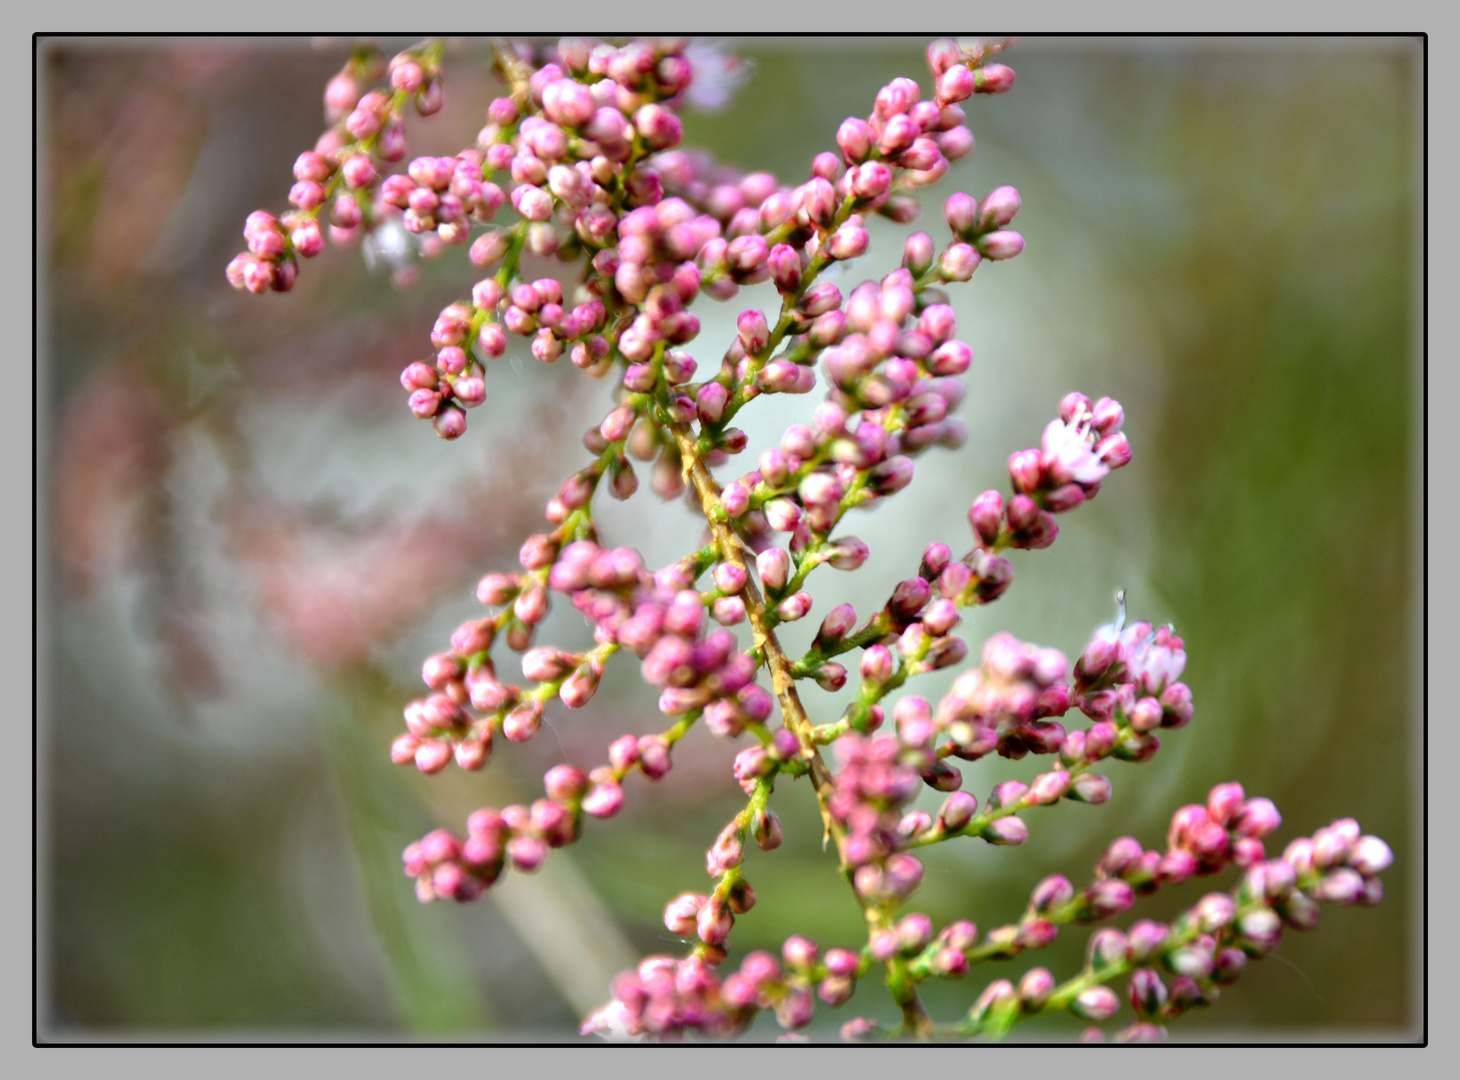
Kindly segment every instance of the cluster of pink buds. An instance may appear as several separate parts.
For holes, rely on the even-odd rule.
[[[835,787],[827,802],[830,813],[847,828],[840,848],[843,860],[854,869],[854,885],[861,896],[887,899],[910,895],[921,882],[924,866],[916,856],[900,851],[906,838],[898,831],[902,821],[902,808],[922,790],[922,771],[931,768],[935,759],[927,748],[906,745],[891,734],[865,738],[854,733],[843,736],[835,747],[844,764],[835,779]]]
[[[1063,716],[1070,708],[1069,664],[1060,651],[1022,643],[1005,632],[985,642],[981,667],[962,673],[939,704],[938,721],[948,732],[957,756],[972,760],[993,749],[1006,757],[1018,759],[1029,753],[1046,754],[1058,752],[1067,736],[1064,726],[1051,718]]]
[[[759,1012],[772,1012],[780,1027],[790,1032],[805,1027],[815,1016],[817,998],[833,1007],[850,998],[857,977],[868,965],[857,952],[839,947],[822,952],[814,941],[798,935],[785,940],[780,958],[762,949],[745,954],[736,971],[723,977],[699,958],[647,957],[634,972],[622,972],[612,984],[613,1001],[585,1020],[581,1033],[666,1041],[682,1038],[686,1031],[720,1039],[741,1033]]]
[[[1010,456],[1009,467],[1014,493],[1007,503],[999,493],[991,490],[978,497],[968,514],[978,540],[991,551],[1006,546],[1041,549],[1051,545],[1059,532],[1053,515],[1067,511],[1096,495],[1109,472],[1130,462],[1131,452],[1127,436],[1120,431],[1124,416],[1120,403],[1104,397],[1093,407],[1083,394],[1071,393],[1061,401],[1060,418],[1049,423],[1043,434],[1041,449],[1022,450]]]
[[[443,102],[439,44],[429,44],[399,53],[387,66],[377,50],[357,51],[325,89],[325,112],[331,126],[321,135],[314,149],[298,156],[288,199],[294,208],[278,217],[261,210],[250,215],[244,234],[248,249],[229,262],[227,276],[233,287],[255,293],[291,290],[298,276],[298,258],[312,258],[325,249],[326,233],[338,244],[351,243],[403,209],[382,181],[389,166],[405,157],[404,110],[409,102],[422,117],[438,112]],[[440,242],[460,243],[468,228],[463,215],[477,213],[479,221],[490,217],[495,205],[483,210],[484,197],[448,192],[448,211],[441,213]],[[386,84],[366,90],[365,86],[385,76]],[[419,162],[411,164],[415,176]]]
[[[571,766],[556,766],[544,779],[550,797],[537,800],[528,807],[513,804],[500,809],[482,808],[469,815],[465,841],[446,829],[438,829],[406,847],[403,857],[405,873],[416,880],[417,895],[424,903],[439,899],[471,901],[498,879],[507,865],[528,873],[540,867],[550,848],[560,847],[576,838],[583,794],[587,787],[587,777]]]
[[[1100,628],[1077,662],[1074,673],[1074,705],[1096,721],[1124,721],[1140,737],[1125,745],[1123,756],[1129,757],[1153,754],[1160,744],[1153,733],[1158,728],[1176,729],[1187,725],[1194,712],[1190,687],[1178,681],[1186,662],[1183,640],[1168,626],[1155,629],[1141,621],[1122,629],[1124,614],[1122,597],[1122,613],[1117,622]]]
[[[463,623],[421,671],[428,693],[408,705],[390,756],[429,775],[452,763],[471,772],[533,738],[550,708],[582,709],[618,654],[632,654],[668,726],[607,739],[604,760],[551,767],[535,802],[473,812],[464,836],[436,828],[403,853],[421,900],[474,900],[512,868],[526,872],[622,809],[631,772],[655,781],[672,770],[674,747],[698,725],[739,746],[731,772],[746,801],[704,851],[710,887],[681,892],[661,911],[684,956],[653,955],[612,981],[612,1001],[585,1020],[583,1034],[659,1040],[740,1035],[765,1011],[792,1034],[876,972],[902,1015],[894,1030],[860,1017],[842,1026],[844,1039],[1001,1037],[1023,1018],[1059,1011],[1097,1025],[1121,1012],[1120,977],[1137,1017],[1113,1038],[1149,1042],[1186,1009],[1209,1003],[1288,929],[1314,926],[1320,902],[1377,904],[1390,849],[1346,818],[1268,858],[1265,844],[1281,822],[1275,806],[1229,782],[1173,816],[1164,846],[1148,850],[1128,835],[1111,842],[1084,888],[1055,873],[1037,883],[1017,920],[988,929],[904,909],[924,878],[923,847],[973,837],[1009,849],[1031,839],[1025,817],[1062,800],[1098,806],[1114,795],[1101,763],[1146,761],[1194,715],[1183,640],[1170,628],[1118,619],[1097,631],[1072,668],[1065,654],[996,632],[937,704],[900,690],[909,680],[966,663],[961,610],[999,600],[1014,580],[1006,549],[1048,548],[1061,515],[1089,499],[1132,457],[1118,401],[1067,394],[1036,447],[1010,457],[1011,493],[972,498],[970,551],[929,542],[918,567],[860,622],[850,602],[829,610],[804,655],[788,655],[780,632],[812,612],[811,576],[821,566],[854,573],[869,559],[869,545],[839,529],[847,512],[894,498],[913,481],[918,454],[964,444],[963,377],[973,363],[945,289],[1024,251],[1014,187],[945,199],[946,246],[921,231],[905,237],[898,267],[843,290],[821,275],[870,251],[869,214],[911,223],[924,188],[974,148],[961,103],[1011,87],[1000,41],[932,43],[930,96],[908,77],[883,85],[866,116],[847,117],[798,185],[729,167],[686,147],[676,110],[695,90],[697,46],[686,38],[611,43],[569,39],[490,48],[506,90],[491,102],[476,144],[452,156],[405,159],[403,107],[431,113],[441,102],[440,43],[405,51],[388,66],[368,49],[356,55],[326,91],[331,130],[296,163],[291,212],[251,215],[229,280],[253,293],[290,287],[300,258],[322,250],[322,219],[337,243],[388,224],[423,256],[463,246],[477,283],[435,317],[431,359],[411,362],[400,375],[410,409],[448,440],[464,434],[467,411],[486,400],[486,364],[515,348],[603,379],[613,401],[581,441],[590,458],[546,502],[548,529],[521,544],[518,571],[487,573],[476,590],[489,613]],[[782,822],[769,805],[778,785],[814,796],[824,833],[868,929],[865,944],[824,950],[804,936],[733,958],[737,923],[757,905],[746,868],[783,846]],[[918,986],[1051,945],[1065,925],[1114,921],[1155,891],[1236,869],[1243,877],[1230,892],[1210,892],[1168,925],[1146,919],[1093,932],[1081,971],[1062,982],[1045,966],[985,986],[962,1017],[942,1024],[928,1016]],[[633,547],[604,542],[593,516],[600,489],[626,500],[640,489],[632,460],[652,464],[649,487],[664,500],[684,495],[706,526],[701,548],[652,571]],[[813,395],[821,396],[735,479],[712,472],[751,447],[737,414],[762,395]],[[770,281],[780,310],[744,309],[706,366],[699,307]],[[1003,779],[980,804],[956,764],[994,754],[1049,762],[1030,782]],[[556,594],[587,620],[594,645],[578,653],[537,639]],[[853,693],[840,717],[820,717],[815,689]],[[523,254],[558,257],[563,275],[528,277]],[[522,684],[498,671],[503,648],[520,655]],[[925,786],[945,794],[936,814],[913,806]]]

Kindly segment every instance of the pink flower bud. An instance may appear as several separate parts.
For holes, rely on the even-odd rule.
[[[1014,84],[1015,72],[1006,66],[998,63],[984,64],[975,71],[975,92],[989,94],[1005,92]]]
[[[1020,209],[1021,201],[1018,190],[1011,186],[1003,186],[996,189],[980,203],[978,223],[980,228],[985,230],[1002,228],[1010,223]]]
[[[1075,800],[1098,805],[1109,800],[1111,793],[1111,783],[1107,777],[1098,774],[1086,772],[1079,775],[1071,782],[1069,796]]]
[[[965,243],[954,243],[940,258],[938,264],[940,277],[948,281],[968,281],[979,264],[982,257],[974,248]]]
[[[606,818],[614,816],[622,807],[623,799],[622,786],[615,782],[598,783],[590,789],[583,799],[582,807],[584,812],[596,818]]]
[[[769,591],[777,591],[784,587],[789,575],[791,562],[786,550],[772,547],[761,552],[756,559],[757,570],[763,586]]]
[[[1095,986],[1082,991],[1070,1005],[1070,1011],[1081,1018],[1099,1021],[1108,1019],[1119,1011],[1120,1004],[1119,999],[1114,991],[1104,986]]]
[[[855,118],[848,118],[842,122],[837,132],[836,141],[843,154],[843,159],[848,165],[852,165],[864,159],[870,153],[872,141],[872,130],[865,121]]]
[[[765,348],[769,341],[769,329],[765,315],[757,310],[749,310],[741,313],[737,320],[738,339],[747,354],[756,354]]]
[[[961,64],[954,64],[942,72],[937,82],[937,98],[940,103],[950,103],[965,100],[976,91],[976,79],[974,73],[967,67]]]
[[[1268,836],[1281,824],[1281,815],[1271,800],[1259,797],[1247,800],[1233,822],[1231,827],[1239,836],[1261,838]]]
[[[845,260],[857,257],[865,253],[869,243],[868,234],[862,226],[848,222],[839,228],[829,239],[825,250],[832,259]]]
[[[977,800],[972,794],[962,791],[956,791],[948,796],[939,811],[938,818],[945,832],[955,832],[961,829],[971,820],[977,809]]]
[[[1028,839],[1028,830],[1026,824],[1017,817],[1011,816],[997,819],[984,828],[980,835],[990,844],[1014,846],[1022,844]]]
[[[987,547],[991,547],[997,540],[1002,522],[1004,506],[1002,496],[996,491],[985,492],[976,499],[969,511],[968,518],[977,538]]]
[[[1002,230],[985,234],[979,238],[976,247],[984,257],[998,261],[1015,257],[1024,250],[1025,240],[1020,233],[1010,230]]]

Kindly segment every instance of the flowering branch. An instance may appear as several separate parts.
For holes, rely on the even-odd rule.
[[[899,268],[843,293],[822,273],[868,253],[867,215],[909,224],[921,210],[914,191],[939,181],[974,145],[961,102],[1013,86],[1000,41],[930,44],[933,95],[905,77],[883,86],[866,118],[849,117],[795,188],[682,149],[677,107],[694,91],[693,43],[679,38],[611,44],[570,37],[552,47],[492,41],[492,66],[506,84],[475,144],[449,158],[421,157],[386,175],[405,154],[404,104],[427,116],[441,106],[443,45],[428,42],[394,58],[356,53],[325,93],[333,125],[296,164],[289,214],[252,214],[228,279],[251,292],[286,289],[325,241],[317,220],[326,202],[335,243],[394,228],[416,237],[419,258],[461,244],[484,277],[438,315],[430,335],[435,363],[411,362],[400,375],[411,411],[454,440],[487,394],[487,367],[521,337],[535,358],[617,380],[612,409],[582,439],[591,458],[546,504],[547,530],[521,545],[520,572],[487,574],[476,595],[496,612],[463,624],[422,670],[430,695],[410,704],[390,757],[425,772],[486,767],[498,730],[511,743],[532,739],[549,707],[582,708],[615,658],[633,654],[671,725],[657,734],[614,738],[599,766],[550,768],[535,803],[476,810],[463,836],[438,828],[404,852],[421,900],[473,900],[511,868],[524,873],[622,807],[627,775],[665,776],[679,741],[700,721],[718,738],[754,740],[736,755],[733,773],[747,800],[707,849],[708,892],[685,891],[665,907],[664,926],[694,943],[683,957],[655,956],[614,980],[611,1003],[584,1021],[583,1033],[664,1039],[738,1034],[763,1010],[791,1031],[851,997],[857,980],[877,969],[902,1013],[896,1029],[852,1019],[843,1037],[1000,1038],[1024,1017],[1057,1011],[1100,1022],[1120,1009],[1110,981],[1127,975],[1136,1021],[1115,1038],[1150,1039],[1277,944],[1282,927],[1311,928],[1319,901],[1377,903],[1389,849],[1345,819],[1267,860],[1262,841],[1279,823],[1276,808],[1228,783],[1174,816],[1165,851],[1146,851],[1129,836],[1112,843],[1083,891],[1058,874],[1039,883],[1022,918],[984,934],[962,919],[935,933],[928,915],[902,911],[923,879],[919,848],[973,836],[1006,847],[1028,841],[1024,811],[1065,799],[1099,805],[1113,795],[1100,761],[1145,762],[1194,715],[1180,636],[1118,615],[1071,666],[1063,654],[996,633],[937,705],[898,693],[911,678],[965,662],[960,611],[998,600],[1014,580],[1006,549],[1047,549],[1059,534],[1056,518],[1093,498],[1132,455],[1119,402],[1068,393],[1035,447],[1009,457],[1010,493],[982,492],[967,511],[973,546],[960,558],[940,542],[862,625],[850,603],[831,609],[804,655],[788,656],[776,630],[811,613],[814,570],[856,571],[870,554],[863,540],[837,531],[848,513],[893,497],[912,481],[921,452],[963,443],[961,376],[972,363],[944,289],[1024,250],[1015,188],[945,199],[946,245],[919,231],[906,238]],[[826,950],[798,934],[776,956],[756,950],[722,978],[734,924],[757,900],[743,865],[748,838],[768,852],[783,842],[771,801],[777,776],[808,777],[825,833],[868,928],[864,945]],[[1043,967],[987,986],[962,1020],[935,1022],[919,999],[919,984],[1050,944],[1063,926],[1111,919],[1156,890],[1236,866],[1245,872],[1236,889],[1210,893],[1168,927],[1147,920],[1092,936],[1083,970],[1061,983]],[[628,500],[640,486],[631,459],[652,464],[651,488],[665,500],[687,493],[706,527],[704,547],[652,572],[633,548],[604,546],[592,515],[599,491]],[[722,484],[713,471],[749,447],[733,420],[759,396],[813,392],[821,375],[826,396],[745,474]],[[696,382],[697,301],[732,301],[741,286],[770,281],[780,311],[743,310],[717,368]],[[1032,782],[1002,781],[980,807],[955,764],[993,754],[1056,756]],[[595,646],[578,654],[534,641],[557,593],[594,627]],[[818,719],[813,694],[848,685],[847,655],[857,655],[855,697],[839,718]],[[525,255],[557,255],[578,279],[526,278]],[[493,655],[500,643],[521,655],[526,686],[500,680]],[[935,816],[909,807],[925,785],[948,795]],[[492,223],[509,204],[516,221]]]

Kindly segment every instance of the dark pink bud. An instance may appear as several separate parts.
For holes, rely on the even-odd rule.
[[[765,265],[769,257],[770,249],[764,238],[758,235],[741,236],[730,242],[726,252],[728,263],[732,271],[743,275],[752,273]]]
[[[421,740],[413,734],[406,733],[399,736],[392,742],[390,754],[392,763],[399,765],[410,763],[415,761],[417,753],[421,745]]]
[[[444,440],[453,440],[464,434],[467,425],[465,412],[459,407],[454,405],[448,405],[435,414],[433,421],[433,426],[438,436]]]
[[[1347,858],[1347,864],[1368,879],[1386,870],[1393,863],[1393,854],[1387,843],[1375,836],[1363,835],[1353,845]]]
[[[902,455],[897,455],[874,467],[869,474],[869,486],[880,495],[892,494],[905,488],[912,480],[915,468],[912,458]]]
[[[1091,917],[1096,919],[1105,918],[1129,909],[1135,902],[1135,892],[1127,882],[1119,879],[1104,879],[1094,882],[1084,893]]]
[[[895,587],[888,605],[889,610],[895,617],[903,619],[911,618],[918,614],[931,598],[931,587],[925,579],[919,577],[902,581]]]
[[[659,779],[673,768],[669,744],[662,736],[643,736],[638,741],[639,764],[642,771],[652,779]]]
[[[1106,465],[1111,469],[1121,468],[1131,460],[1132,454],[1127,436],[1122,432],[1116,432],[1103,439],[1095,446],[1095,454]]]
[[[969,520],[976,536],[986,547],[991,547],[997,540],[1002,522],[1004,506],[1002,496],[996,491],[985,491],[975,500],[968,514]]]
[[[1119,1011],[1120,1004],[1119,999],[1114,991],[1104,986],[1095,986],[1082,991],[1069,1006],[1071,1013],[1082,1018],[1097,1021],[1102,1021],[1108,1019]]]
[[[758,846],[763,850],[772,850],[780,846],[783,839],[782,828],[778,818],[773,812],[765,811],[756,813],[753,823],[753,835]]]
[[[892,156],[911,145],[921,132],[917,123],[903,113],[891,117],[884,126],[877,142],[878,148],[884,156]]]
[[[593,95],[587,87],[571,79],[559,79],[548,83],[542,90],[542,100],[544,112],[550,120],[563,126],[577,128],[583,126],[593,117],[595,110]],[[505,103],[500,111],[505,115],[510,111],[515,120],[516,109],[510,98],[497,100]],[[499,123],[511,123],[512,120],[495,120]],[[493,108],[497,107],[497,101],[493,101]]]
[[[581,770],[568,765],[558,765],[548,770],[544,777],[544,788],[549,797],[560,802],[570,802],[579,797],[587,788],[587,777]]]
[[[1053,513],[1062,513],[1079,506],[1086,498],[1085,490],[1077,483],[1070,483],[1061,486],[1046,494],[1044,498],[1044,504],[1046,509]]]
[[[325,189],[321,184],[310,181],[299,181],[291,187],[288,198],[290,203],[306,211],[311,211],[322,205],[325,199]]]

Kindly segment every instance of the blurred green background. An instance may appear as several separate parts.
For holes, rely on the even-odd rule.
[[[615,669],[589,709],[554,713],[536,741],[499,752],[486,774],[425,777],[387,761],[403,702],[419,693],[418,666],[473,609],[477,576],[512,566],[546,499],[583,456],[577,437],[606,411],[608,387],[513,352],[488,371],[489,396],[461,443],[444,445],[406,413],[395,374],[426,353],[433,316],[475,279],[462,251],[428,263],[405,291],[355,250],[331,250],[303,268],[294,293],[257,298],[229,290],[222,273],[251,209],[283,210],[293,159],[321,130],[321,88],[344,59],[345,42],[48,41],[40,49],[44,384],[48,526],[47,708],[41,731],[41,1030],[53,1038],[570,1038],[615,971],[650,951],[679,951],[659,920],[670,896],[704,886],[703,851],[740,799],[727,767],[736,749],[693,731],[660,784],[631,779],[627,809],[532,876],[514,875],[474,906],[419,906],[398,865],[403,844],[482,805],[528,798],[551,763],[597,764],[613,735],[663,727],[635,671]],[[1017,916],[1034,881],[1053,871],[1084,881],[1105,842],[1125,832],[1156,845],[1171,811],[1228,778],[1276,801],[1285,817],[1276,846],[1345,815],[1388,840],[1397,856],[1379,909],[1331,909],[1206,1010],[1172,1027],[1173,1039],[1407,1039],[1417,1030],[1420,954],[1418,392],[1419,49],[1402,40],[1029,39],[1010,52],[1014,91],[967,104],[978,149],[926,195],[922,226],[942,243],[945,195],[1017,185],[1027,251],[954,292],[961,337],[975,348],[963,449],[930,453],[896,503],[848,523],[875,552],[863,572],[814,580],[814,615],[786,635],[800,645],[831,604],[886,595],[933,539],[966,549],[969,500],[1005,480],[1008,453],[1032,444],[1068,389],[1121,399],[1136,457],[1044,552],[1018,553],[1012,591],[963,623],[972,651],[1000,628],[1075,656],[1125,587],[1134,617],[1173,622],[1186,641],[1198,715],[1149,765],[1111,768],[1117,797],[1100,809],[1066,803],[1032,816],[1025,848],[934,850],[917,908],[990,927]],[[879,86],[900,74],[930,85],[920,39],[722,41],[754,69],[724,112],[685,114],[686,143],[796,184],[846,115],[865,115]],[[823,851],[810,791],[783,783],[784,849],[746,862],[760,902],[735,928],[737,952],[807,931],[825,946],[858,942],[861,917]],[[446,110],[409,126],[412,153],[451,153],[473,141],[493,89],[479,46],[460,41],[448,56]],[[683,554],[699,536],[686,508],[656,503],[646,484],[635,500],[603,510],[604,540],[640,546],[652,567]],[[1084,935],[1068,932],[1054,948],[928,991],[930,1011],[951,1019],[991,980],[1046,962],[1062,978],[1077,969]],[[704,331],[691,351],[713,361],[741,309],[774,302],[764,285],[723,306],[700,300]],[[845,272],[843,289],[895,267],[906,230],[877,222],[870,254]],[[746,414],[755,453],[804,412],[805,400],[779,399]],[[891,1018],[891,1002],[869,980],[843,1010],[822,1009],[812,1035],[828,1038],[853,1010]],[[996,759],[964,770],[971,792],[1037,768]],[[587,637],[572,611],[555,611],[540,639],[572,647]],[[1201,895],[1196,882],[1137,911],[1160,918]],[[1079,1026],[1055,1020],[1021,1029],[1026,1038],[1070,1038]],[[845,696],[810,690],[809,705],[829,720]],[[949,678],[912,688],[935,701]]]

